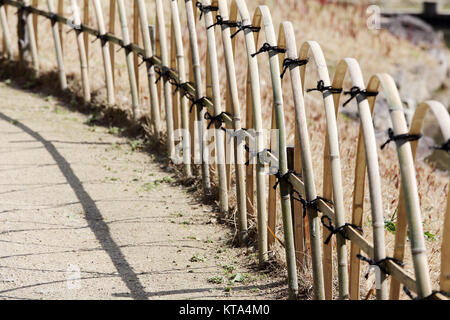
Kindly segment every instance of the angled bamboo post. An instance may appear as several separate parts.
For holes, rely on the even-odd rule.
[[[221,27],[222,41],[224,50],[226,71],[227,71],[227,80],[228,84],[227,88],[228,94],[227,94],[233,117],[233,129],[236,134],[242,130],[241,115],[239,96],[237,85],[236,72],[232,42],[230,38],[231,33],[229,25],[224,25]],[[238,217],[239,239],[241,245],[246,244],[248,237],[247,205],[246,200],[245,177],[245,164],[244,150],[245,140],[237,136],[234,142],[235,167],[236,175],[236,187],[238,207]],[[229,19],[228,5],[226,0],[219,0],[218,3],[219,11],[222,18],[225,21]]]
[[[96,16],[100,38],[100,42],[102,49],[105,78],[107,93],[107,101],[109,105],[115,105],[115,100],[114,85],[112,68],[111,63],[110,53],[107,41],[103,40],[102,36],[106,35],[106,31],[105,26],[100,0],[94,0],[94,8]]]
[[[109,10],[110,8],[109,15],[109,33],[114,34],[115,34],[116,24],[116,0],[110,0],[109,5]],[[114,85],[115,88],[115,55],[116,51],[115,46],[113,43],[109,43],[109,47],[111,63],[112,73]]]
[[[38,23],[38,17],[40,17],[36,14],[34,14],[33,17],[33,26],[35,35],[36,47],[38,51],[39,49],[39,40]],[[36,8],[38,7],[38,0],[32,0],[32,6]]]
[[[327,122],[327,133],[326,138],[328,143],[325,143],[324,154],[323,196],[325,199],[333,199],[336,216],[335,223],[336,228],[342,227],[345,223],[345,212],[339,146],[337,124],[333,95],[341,95],[338,89],[336,92],[324,91],[323,96],[325,111]],[[338,263],[339,295],[339,299],[349,299],[349,294],[347,254],[345,239],[339,232],[336,236]],[[300,50],[300,60],[308,59],[308,51],[312,53],[320,78],[325,87],[329,87],[331,83],[325,57],[322,50],[317,42],[313,41],[307,41],[302,46]],[[332,244],[326,245],[324,242],[323,255],[324,275],[326,299],[332,299],[333,276],[332,259]],[[302,83],[304,88],[306,69],[304,65],[301,70]],[[329,236],[329,231],[324,227],[324,239]]]
[[[67,80],[64,65],[64,61],[60,39],[58,32],[58,26],[56,22],[57,21],[51,21],[51,26],[53,38],[54,41],[56,54],[58,69],[60,88],[62,90],[66,90],[67,88]],[[54,13],[55,11],[53,0],[47,0],[47,4],[48,10],[50,13]]]
[[[90,0],[84,0],[83,7],[83,24],[88,25],[89,25],[90,12],[89,8]],[[90,47],[89,35],[88,32],[83,34],[86,53],[88,70],[89,70]]]
[[[169,158],[172,158],[175,154],[174,129],[173,118],[172,95],[172,89],[168,77],[164,76],[160,78],[163,82],[164,94],[165,115],[166,119],[167,135],[167,150]],[[158,32],[161,60],[163,68],[169,68],[169,60],[167,40],[166,31],[166,26],[164,14],[163,0],[156,0],[156,11]]]
[[[281,84],[280,68],[280,64],[277,52],[273,51],[268,52],[273,95],[273,107],[275,115],[276,126],[278,133],[278,155],[279,175],[284,176],[288,171],[288,165],[286,139],[286,132],[283,96]],[[290,191],[290,186],[287,180],[281,178],[280,185],[280,193],[285,245],[286,262],[288,271],[288,278],[289,298],[296,299],[298,292],[298,285],[293,232],[291,209]],[[255,11],[252,26],[264,26],[266,40],[269,45],[274,47],[278,46],[270,12],[267,6],[260,6]],[[255,37],[255,44],[257,44],[259,33]]]
[[[185,2],[187,21],[189,35],[193,74],[196,93],[195,99],[198,101],[204,96],[203,92],[201,66],[196,29],[196,24],[195,13],[192,0],[186,0]],[[211,189],[209,165],[209,154],[206,141],[206,128],[204,118],[206,111],[204,107],[200,104],[196,104],[197,119],[196,124],[196,128],[199,141],[199,159],[201,162],[203,194],[208,195],[211,193]]]
[[[58,29],[59,33],[60,41],[62,48],[62,49],[64,53],[64,49],[63,32],[63,26],[64,24],[60,22],[58,22]],[[58,6],[57,11],[58,15],[63,16],[64,16],[64,1],[60,0],[58,0]]]
[[[177,61],[178,78],[178,82],[182,84],[187,82],[185,59],[181,29],[179,10],[177,0],[171,0],[171,8],[172,24],[174,33],[174,37]],[[187,178],[192,178],[191,159],[191,149],[189,133],[189,112],[187,102],[187,97],[179,90],[180,96],[180,113],[181,117],[182,139],[184,172]]]
[[[36,43],[35,34],[33,23],[33,15],[28,12],[24,12],[23,14],[24,14],[26,21],[26,26],[25,24],[27,35],[28,33],[29,41],[29,48],[31,56],[34,74],[37,77],[39,74],[39,60],[37,51],[37,47]],[[30,0],[23,0],[23,4],[26,6],[30,6]]]
[[[137,0],[133,0],[133,43],[138,46],[140,45],[139,29],[139,12]],[[133,56],[134,64],[136,79],[136,84],[138,93],[140,92],[140,88],[139,69],[139,58],[138,54],[134,53]]]
[[[73,22],[74,26],[73,26],[76,36],[77,43],[79,55],[80,64],[81,72],[81,77],[83,89],[83,98],[86,103],[90,102],[91,98],[89,78],[88,74],[87,65],[87,59],[84,45],[84,41],[82,32],[78,28],[81,24],[81,20],[79,8],[76,0],[71,0],[72,11],[73,15]]]
[[[250,30],[245,30],[244,34],[247,53],[247,58],[249,67],[247,87],[247,116],[252,115],[252,124],[254,127],[256,136],[255,141],[256,153],[261,153],[264,149],[264,137],[262,123],[261,100],[261,94],[260,90],[258,65],[256,56],[252,56],[256,51],[256,46],[253,34]],[[266,189],[265,179],[266,177],[264,165],[257,160],[256,167],[256,188],[257,200],[256,204],[258,225],[258,253],[260,265],[264,265],[268,259],[268,243]],[[242,26],[251,26],[251,19],[245,1],[241,0],[236,0],[232,2],[231,13],[231,19],[236,19],[236,10],[238,10],[242,21]],[[249,196],[253,198],[253,189],[248,190]]]
[[[144,58],[146,59],[147,77],[148,75],[149,88],[151,107],[151,119],[153,126],[153,133],[158,140],[162,133],[161,131],[159,103],[159,99],[157,90],[155,70],[154,67],[149,59],[153,57],[153,52],[154,48],[151,41],[150,32],[148,26],[149,25],[146,7],[144,0],[137,0],[137,2],[139,13],[139,18],[141,25],[141,29],[144,47]]]
[[[139,103],[137,86],[136,81],[136,76],[134,67],[133,54],[127,47],[131,44],[130,39],[127,18],[126,12],[126,8],[123,0],[117,0],[117,7],[121,25],[122,35],[122,43],[124,47],[125,54],[127,66],[128,75],[130,87],[130,91],[132,99],[132,116],[135,121],[137,121],[139,116]]]
[[[371,112],[368,100],[362,95],[357,95],[358,109],[360,117],[360,130],[364,143],[365,157],[367,165],[371,206],[371,212],[373,229],[374,247],[374,261],[383,261],[386,257],[386,253],[384,229],[384,219],[381,192],[381,186],[376,141]],[[339,63],[337,67],[332,86],[334,88],[341,88],[347,71],[349,71],[353,85],[361,90],[365,90],[365,86],[360,67],[357,61],[352,58],[346,58]],[[387,275],[381,270],[379,270],[379,285],[376,291],[377,300],[385,300],[388,298],[387,285]],[[340,95],[334,95],[335,109],[339,106]],[[362,160],[357,158],[356,163]],[[356,181],[355,184],[358,184],[362,181]]]
[[[0,22],[2,27],[4,50],[6,50],[6,52],[7,58],[11,60],[13,56],[11,42],[10,34],[6,13],[6,9],[4,4],[0,6]]]

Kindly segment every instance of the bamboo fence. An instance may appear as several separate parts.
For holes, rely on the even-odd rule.
[[[227,0],[195,2],[183,0],[189,37],[189,48],[184,48],[179,3],[175,0],[156,0],[156,44],[151,42],[146,1],[134,0],[132,27],[134,39],[130,38],[125,4],[123,0],[110,0],[108,32],[105,25],[100,0],[92,0],[98,29],[89,26],[89,1],[83,1],[83,18],[77,0],[71,0],[73,18],[64,17],[64,2],[59,0],[56,9],[53,0],[47,0],[47,11],[37,9],[37,1],[2,0],[0,4],[0,21],[2,30],[4,54],[12,60],[12,46],[5,8],[9,6],[17,8],[23,25],[22,32],[27,32],[33,69],[38,76],[39,68],[37,26],[38,17],[48,20],[51,24],[61,91],[68,88],[64,66],[63,31],[64,24],[74,30],[76,35],[84,100],[89,103],[91,96],[89,78],[89,37],[100,39],[107,92],[107,103],[115,104],[115,78],[114,63],[117,46],[125,52],[132,105],[131,112],[134,121],[143,115],[150,120],[153,134],[157,140],[164,135],[161,125],[163,105],[166,124],[167,153],[171,158],[175,153],[174,131],[182,128],[183,163],[186,179],[192,176],[191,160],[200,160],[203,192],[209,196],[211,192],[211,164],[205,138],[206,120],[210,120],[209,126],[213,125],[215,146],[215,172],[218,180],[219,208],[222,215],[227,213],[232,174],[230,160],[234,165],[237,205],[236,219],[240,243],[244,245],[248,239],[248,211],[256,212],[259,262],[263,267],[269,259],[268,252],[277,239],[285,246],[289,297],[295,299],[298,293],[298,270],[306,267],[307,257],[311,257],[314,299],[333,299],[333,244],[323,240],[336,235],[338,299],[360,299],[360,277],[361,259],[378,268],[376,299],[399,299],[401,286],[417,294],[417,299],[446,299],[450,291],[450,188],[448,192],[441,248],[440,289],[433,290],[430,281],[414,163],[417,147],[425,116],[429,110],[436,117],[446,143],[441,148],[447,152],[450,139],[450,117],[444,106],[436,101],[427,101],[419,105],[408,129],[399,93],[391,76],[383,73],[371,77],[366,88],[359,64],[355,59],[347,58],[339,62],[332,81],[320,45],[314,41],[305,41],[298,50],[292,25],[289,21],[281,22],[277,37],[268,6],[259,6],[251,17],[244,0],[232,0],[230,7]],[[386,255],[381,187],[377,148],[372,118],[376,99],[382,92],[387,100],[393,127],[390,131],[390,141],[395,142],[400,166],[401,178],[394,257]],[[352,221],[346,224],[337,125],[337,117],[343,92],[357,101],[360,123],[353,190]],[[315,185],[304,96],[308,65],[313,63],[317,67],[319,78],[316,90],[322,93],[327,126],[323,160],[323,195],[318,197]],[[262,120],[258,59],[262,59],[262,53],[267,53],[272,85],[272,127],[279,134],[271,138],[270,150],[265,148]],[[244,36],[248,65],[247,75],[245,129],[239,100],[235,66],[236,36]],[[283,78],[288,73],[295,110],[295,144],[293,152],[287,147],[283,95]],[[143,61],[148,76],[151,110],[149,115],[140,114],[139,58]],[[373,234],[373,244],[366,240],[361,230],[367,171]],[[216,32],[221,34],[227,80],[225,110],[221,100]],[[203,88],[197,32],[205,32],[207,36],[206,77],[206,93]],[[414,268],[414,276],[402,268],[408,229]],[[277,238],[277,186],[279,186],[284,242]],[[115,35],[116,11],[120,18],[121,37]],[[349,77],[353,86],[349,92],[342,89],[344,80]],[[268,185],[266,169],[269,163],[278,170],[270,173]],[[167,37],[166,24],[170,20],[171,38]],[[165,17],[164,7],[170,8],[171,18]],[[235,160],[226,152],[230,144]],[[189,99],[195,108],[195,112],[189,112]],[[185,61],[186,50],[189,58],[187,67]],[[392,279],[389,289],[387,280],[390,275]],[[227,143],[229,130],[234,131]],[[141,38],[144,48],[138,47]]]

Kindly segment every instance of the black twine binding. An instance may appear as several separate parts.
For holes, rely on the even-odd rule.
[[[207,127],[207,129],[211,129],[209,128],[214,124],[215,124],[217,129],[221,128],[223,123],[225,123],[225,120],[223,119],[223,115],[227,115],[231,117],[231,114],[227,112],[223,112],[217,115],[218,116],[213,116],[208,112],[206,112],[204,116],[204,119],[210,121]]]
[[[345,223],[345,224],[339,227],[334,227],[332,223],[332,221],[330,217],[324,214],[321,218],[322,225],[330,231],[330,233],[324,243],[328,245],[333,235],[338,233],[341,234],[344,239],[349,240],[348,236],[345,229],[347,226],[352,227],[363,233],[363,229],[361,227],[354,224],[349,223]],[[324,221],[328,219],[328,224]]]
[[[259,32],[261,29],[261,27],[258,27],[250,25],[242,25],[242,23],[240,22],[236,22],[240,25],[238,25],[238,30],[234,33],[231,35],[231,39],[235,37],[238,33],[242,31],[249,30],[252,32]]]
[[[388,131],[388,135],[389,137],[387,141],[381,146],[381,150],[383,150],[390,142],[397,141],[403,141],[407,142],[410,141],[414,141],[418,140],[423,136],[420,134],[415,135],[405,134],[395,135],[395,134],[392,128],[389,128]]]
[[[348,104],[355,98],[359,95],[363,95],[365,100],[368,97],[373,97],[378,95],[378,92],[372,92],[365,90],[367,89],[361,90],[359,87],[355,86],[351,88],[350,91],[345,91],[344,94],[346,95],[350,95],[350,97],[343,105],[344,107]]]
[[[259,152],[254,151],[254,152],[249,150],[251,149],[248,146],[244,146],[245,150],[249,153],[249,160],[244,163],[246,164],[244,165],[249,166],[251,161],[256,158],[256,159],[261,160],[261,164],[269,163],[270,162],[267,156],[267,153],[273,151],[270,149],[263,149],[263,150]]]
[[[386,269],[385,267],[385,263],[389,260],[393,262],[401,267],[405,267],[404,266],[403,262],[397,259],[391,257],[387,257],[378,261],[376,261],[370,258],[365,257],[360,254],[357,254],[357,258],[367,263],[372,266],[378,266],[381,271],[386,274],[389,275],[389,273]],[[368,279],[370,271],[370,268],[369,271],[366,273],[365,278]]]
[[[47,18],[51,21],[51,25],[54,26],[57,22],[57,15],[54,13],[49,13],[49,16]],[[3,5],[3,4],[4,3],[0,4]]]
[[[317,211],[318,210],[318,202],[321,200],[329,204],[333,205],[332,201],[327,199],[320,196],[318,196],[314,199],[310,201],[305,200],[302,196],[301,193],[296,190],[292,189],[291,191],[291,195],[292,199],[293,199],[300,202],[303,206],[303,217],[306,217],[308,207],[309,208],[311,208]],[[296,194],[299,197],[295,197]]]
[[[419,296],[414,297],[410,290],[405,286],[403,286],[403,290],[408,297],[413,300],[433,300],[437,294],[441,294],[449,298],[450,298],[450,293],[448,292],[437,290],[433,290],[431,294],[429,296],[422,298],[417,297]]]
[[[92,41],[90,42],[93,43],[100,39],[101,41],[101,45],[104,46],[108,41],[106,32],[105,34],[100,34],[100,32],[97,32],[95,36],[97,37]]]
[[[316,88],[307,89],[307,92],[318,91],[324,94],[325,94],[328,92],[332,94],[338,94],[342,93],[343,89],[341,88],[334,88],[331,86],[325,86],[323,80],[319,80]]]
[[[222,16],[221,15],[217,15],[216,18],[216,22],[212,25],[207,28],[207,30],[214,27],[218,25],[222,26],[224,25],[230,27],[239,27],[241,26],[241,22],[236,21],[224,20]]]
[[[207,5],[209,6],[207,6],[202,4],[201,2],[197,1],[196,4],[196,6],[201,12],[199,19],[200,20],[201,20],[204,13],[206,13],[214,11],[218,11],[220,9],[216,6]]]
[[[268,43],[266,41],[258,51],[250,55],[253,57],[255,57],[255,56],[265,52],[270,52],[274,51],[277,53],[285,53],[287,49],[276,46],[272,46]]]
[[[440,150],[448,152],[450,152],[450,139],[448,140],[446,141],[448,142],[445,142],[441,145],[432,146],[431,149]]]
[[[159,67],[160,66],[156,66],[155,68],[155,72],[160,76],[156,79],[155,83],[158,83],[163,77],[164,79],[168,77],[170,73],[170,71],[174,71],[173,70],[165,66]]]
[[[309,59],[305,59],[301,60],[299,59],[285,58],[283,61],[283,70],[281,75],[281,79],[283,79],[285,74],[287,71],[291,66],[298,67],[305,65],[309,62]]]
[[[130,43],[126,45],[123,44],[125,43],[121,40],[119,44],[120,46],[120,48],[115,52],[118,52],[123,49],[126,51],[126,55],[130,54],[132,51],[132,44]]]
[[[289,180],[290,173],[291,174],[297,175],[295,171],[291,169],[289,169],[285,174],[282,174],[280,169],[274,174],[277,180],[274,186],[273,187],[274,190],[276,190],[279,184],[283,181],[289,184],[292,188],[293,189],[292,183]]]
[[[192,103],[190,107],[190,112],[191,114],[195,105],[201,109],[203,109],[205,106],[205,100],[208,98],[204,96],[198,99],[193,98],[195,97],[189,98],[188,98]]]

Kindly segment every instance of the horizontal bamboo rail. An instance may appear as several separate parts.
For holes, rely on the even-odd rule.
[[[420,104],[416,111],[410,129],[407,128],[398,91],[391,77],[386,74],[379,74],[371,78],[366,89],[358,62],[350,57],[341,61],[331,82],[323,53],[318,43],[311,41],[303,43],[298,53],[292,26],[289,22],[282,22],[277,40],[269,9],[265,6],[257,7],[252,19],[244,0],[233,0],[229,9],[225,0],[196,2],[205,24],[200,29],[207,33],[208,52],[207,59],[207,97],[203,96],[202,79],[200,72],[195,8],[191,0],[185,2],[190,41],[190,54],[189,69],[184,64],[184,52],[179,9],[175,0],[171,0],[171,41],[175,46],[171,48],[178,69],[171,69],[166,32],[163,1],[156,0],[157,36],[156,49],[152,45],[149,35],[146,9],[144,0],[134,1],[134,41],[139,39],[137,31],[141,29],[144,48],[130,41],[124,1],[110,1],[111,5],[118,5],[123,39],[105,31],[99,0],[94,2],[99,30],[82,23],[79,12],[75,12],[75,22],[55,12],[52,1],[48,0],[48,12],[20,1],[4,0],[0,5],[0,17],[6,53],[11,59],[12,52],[4,5],[15,7],[27,16],[47,18],[52,24],[61,88],[66,87],[63,58],[61,26],[65,25],[76,30],[85,100],[90,98],[87,70],[86,44],[88,35],[101,39],[109,103],[113,102],[114,50],[107,50],[107,44],[119,46],[125,50],[132,98],[133,116],[138,111],[138,73],[136,56],[146,62],[151,100],[151,119],[156,137],[160,137],[159,100],[159,87],[155,83],[155,70],[159,70],[163,82],[168,152],[170,158],[175,154],[174,130],[178,124],[187,132],[194,133],[193,120],[200,120],[196,131],[200,138],[201,161],[209,160],[204,151],[205,114],[210,116],[215,127],[216,157],[224,159],[225,128],[232,128],[242,133],[248,145],[236,142],[234,149],[235,155],[240,241],[246,241],[247,227],[247,211],[252,207],[257,212],[259,261],[263,265],[268,259],[268,246],[274,243],[276,236],[276,194],[272,186],[277,181],[280,186],[290,297],[295,298],[297,291],[297,267],[303,267],[307,250],[311,249],[315,299],[332,299],[332,246],[322,245],[318,221],[328,218],[335,225],[333,233],[337,233],[339,299],[359,299],[360,261],[355,257],[362,251],[379,265],[384,260],[377,290],[377,299],[388,299],[387,276],[392,276],[390,299],[398,299],[400,284],[417,293],[419,298],[445,299],[444,294],[432,292],[426,256],[414,164],[417,141],[410,142],[399,136],[420,134],[426,112],[430,109],[438,120],[445,140],[450,141],[450,118],[446,109],[438,102],[430,101]],[[392,134],[396,142],[402,181],[399,198],[398,229],[395,242],[394,258],[403,261],[407,226],[411,231],[410,236],[414,267],[414,276],[407,272],[392,259],[385,260],[384,227],[377,149],[372,121],[374,107],[378,90],[386,96],[393,125]],[[336,124],[342,88],[346,75],[350,76],[353,86],[351,96],[357,100],[361,123],[357,149],[352,215],[352,224],[346,224],[343,202],[341,169],[337,128]],[[317,90],[323,94],[327,127],[324,154],[324,198],[318,197],[315,188],[304,102],[305,80],[310,53],[318,69],[320,80]],[[258,54],[268,52],[273,98],[273,128],[279,130],[279,135],[271,150],[265,150],[262,136],[251,134],[250,129],[262,134],[262,121],[258,63]],[[279,77],[289,70],[296,117],[294,167],[298,172],[288,171],[282,83]],[[244,37],[248,66],[246,89],[246,130],[242,129],[234,59],[237,35],[241,30]],[[450,193],[449,189],[444,224],[441,263],[441,290],[448,293],[450,289]],[[215,32],[215,26],[220,26],[226,63],[227,81],[227,112],[222,112]],[[270,178],[268,210],[266,192],[265,161],[250,162],[246,170],[243,166],[243,146],[256,146],[256,159],[261,160],[261,153],[265,152],[267,162],[278,165],[277,175],[271,174]],[[369,243],[358,228],[362,224],[366,169],[368,173],[369,190],[374,237],[374,244]],[[219,162],[218,167],[220,209],[223,214],[228,210],[228,196],[231,173],[230,167]],[[185,174],[190,177],[191,146],[189,137],[183,136],[183,144],[189,150],[184,156]],[[209,162],[202,162],[203,187],[206,194],[210,193]],[[39,70],[35,38],[31,35],[34,69]],[[187,110],[187,98],[197,106],[196,117],[189,117]],[[345,237],[350,241],[351,247],[348,276]],[[110,29],[114,30],[115,8],[110,8]],[[292,191],[303,198],[291,208]],[[261,27],[264,31],[266,43],[258,50]],[[32,19],[25,19],[28,32],[34,32]],[[173,101],[173,84],[178,90],[179,100]],[[301,207],[308,213],[307,219],[302,219]],[[89,17],[89,7],[85,6],[84,16]],[[329,237],[329,232],[324,228],[323,237]],[[62,12],[64,6],[58,5],[58,13]],[[327,200],[333,198],[333,208]],[[257,185],[252,185],[255,174]],[[174,118],[180,115],[180,124]],[[256,207],[253,201],[256,190]]]

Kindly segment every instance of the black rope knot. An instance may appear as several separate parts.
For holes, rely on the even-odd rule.
[[[190,113],[192,113],[194,106],[197,106],[203,109],[205,105],[205,100],[208,98],[204,96],[198,99],[193,98],[195,97],[189,98],[192,103],[190,107]]]
[[[395,135],[395,134],[392,128],[389,128],[388,131],[388,135],[389,137],[387,141],[381,146],[381,150],[383,150],[390,142],[397,141],[403,141],[407,142],[410,141],[414,141],[418,140],[423,136],[420,134],[415,135],[405,134]]]
[[[270,52],[274,51],[277,53],[285,53],[287,49],[276,46],[272,46],[268,43],[267,42],[262,45],[262,47],[255,53],[251,54],[252,57],[256,57],[255,56],[265,52]]]
[[[221,26],[226,25],[224,26],[233,27],[239,27],[241,26],[241,22],[236,21],[224,20],[222,16],[221,15],[217,15],[216,18],[216,22],[212,25],[207,28],[207,30],[214,27],[218,25]]]
[[[401,267],[405,267],[404,266],[403,262],[397,259],[391,257],[387,257],[378,261],[376,261],[370,258],[360,255],[362,254],[357,254],[357,258],[364,262],[368,263],[371,266],[376,266],[384,273],[388,275],[390,273],[386,270],[385,266],[386,262],[390,260]],[[366,273],[365,278],[368,279],[370,271],[370,268],[369,271]]]
[[[344,239],[349,240],[347,233],[345,229],[345,228],[349,226],[354,228],[363,233],[363,229],[359,226],[350,223],[346,223],[343,225],[339,227],[334,227],[332,223],[332,221],[330,217],[324,214],[321,218],[322,225],[330,231],[330,233],[324,243],[328,245],[333,235],[338,233],[341,234]],[[324,221],[328,219],[328,224]]]
[[[51,21],[51,25],[54,26],[57,22],[57,15],[54,13],[49,13],[48,19]]]
[[[283,61],[283,68],[281,76],[281,79],[283,79],[285,74],[287,71],[291,66],[298,67],[305,65],[309,62],[309,59],[299,59],[285,58]]]
[[[279,184],[283,181],[287,183],[293,188],[292,184],[289,180],[289,178],[290,174],[294,174],[297,175],[294,170],[290,169],[284,174],[282,174],[281,170],[279,170],[274,174],[277,180],[274,186],[273,187],[274,190],[276,190]]]
[[[207,129],[211,129],[210,128],[214,123],[217,129],[221,127],[224,122],[225,124],[225,120],[223,119],[223,115],[227,115],[231,117],[231,114],[227,112],[223,112],[217,115],[218,116],[213,116],[208,112],[206,112],[204,116],[205,120],[206,120],[210,121],[207,127]]]
[[[342,93],[343,89],[341,88],[334,88],[331,86],[325,86],[324,82],[323,80],[319,80],[316,88],[307,89],[307,92],[318,91],[324,94],[328,92],[332,94],[338,94]]]
[[[291,195],[292,199],[293,199],[300,202],[303,206],[303,217],[306,217],[307,211],[308,208],[312,208],[317,211],[318,210],[318,202],[321,200],[329,204],[333,205],[332,201],[327,199],[320,196],[318,196],[314,199],[310,201],[308,201],[302,197],[301,193],[296,190],[292,189],[291,191]],[[297,195],[298,197],[294,196]]]
[[[238,33],[242,31],[249,30],[252,32],[259,32],[261,29],[261,27],[258,27],[250,25],[242,25],[242,22],[237,22],[238,26],[238,30],[230,36],[232,37],[230,38],[234,38]]]
[[[160,66],[156,66],[155,68],[155,72],[160,76],[156,79],[155,83],[158,83],[162,78],[166,79],[169,75],[171,70],[172,71],[173,71],[172,69],[165,66],[159,67]]]
[[[123,41],[121,39],[119,46],[120,44],[120,48],[117,51],[117,52],[123,49],[125,50],[127,56],[129,54],[133,51],[132,48],[132,44],[130,43],[126,45],[125,45]]]
[[[249,166],[251,161],[256,158],[256,159],[261,160],[261,164],[269,163],[269,160],[267,156],[267,153],[273,151],[270,149],[263,149],[263,150],[259,152],[255,151],[250,151],[250,149],[247,145],[243,148],[249,153],[249,160],[244,163],[246,164],[244,165]]]
[[[201,20],[204,13],[206,13],[214,11],[218,11],[220,9],[216,6],[207,5],[207,6],[202,4],[201,2],[197,1],[196,4],[196,6],[201,12],[199,19],[200,20]]]
[[[100,32],[97,32],[95,36],[97,37],[90,43],[93,43],[100,39],[101,41],[102,46],[104,46],[108,41],[106,32],[105,34],[100,34]]]
[[[448,140],[446,141],[448,142],[445,142],[441,145],[432,146],[431,148],[436,150],[440,150],[448,152],[450,152],[450,139]]]
[[[350,91],[345,91],[344,94],[346,95],[350,95],[350,97],[343,105],[344,107],[348,104],[355,98],[359,95],[362,95],[364,98],[365,99],[368,97],[373,97],[378,95],[378,92],[372,92],[368,91],[365,89],[361,90],[361,88],[355,86],[351,88]]]

